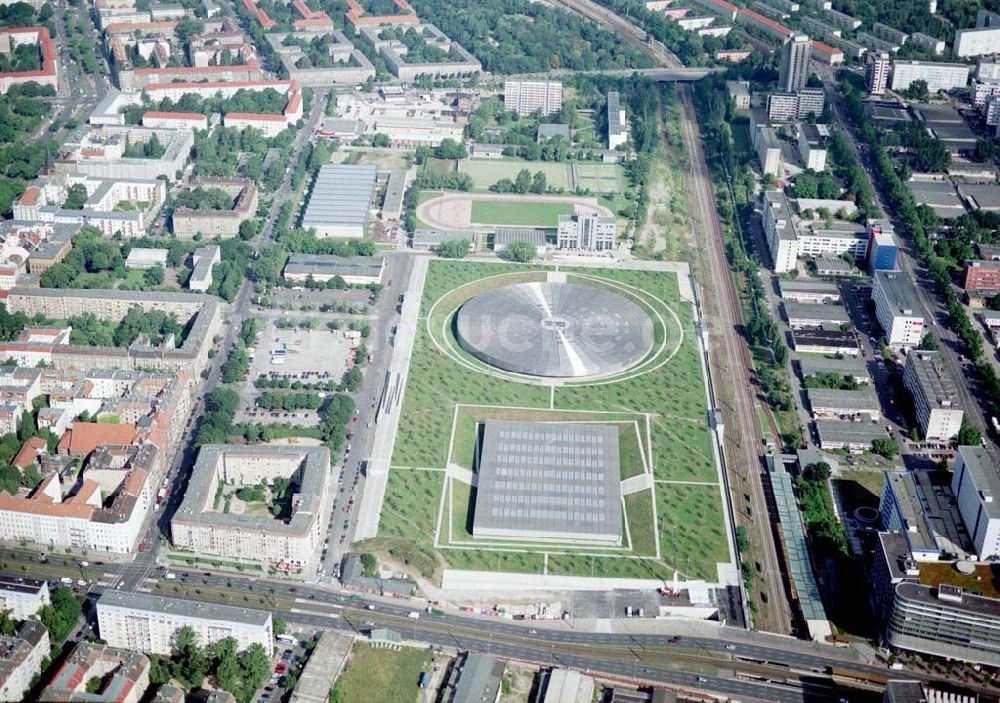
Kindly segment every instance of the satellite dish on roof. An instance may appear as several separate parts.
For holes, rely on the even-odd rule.
[[[955,568],[961,573],[967,575],[971,575],[975,573],[976,567],[974,563],[970,561],[966,560],[961,560],[956,563]]]

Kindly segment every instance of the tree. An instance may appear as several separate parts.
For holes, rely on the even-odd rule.
[[[456,160],[466,158],[468,154],[466,148],[461,142],[457,142],[450,138],[445,138],[438,146],[434,148],[433,153],[435,157],[444,160]]]
[[[876,453],[887,459],[893,459],[898,453],[900,448],[898,442],[895,438],[887,437],[880,437],[872,441],[872,450]]]
[[[470,247],[470,241],[463,239],[445,241],[440,248],[441,255],[446,258],[455,258],[457,259],[466,257],[469,253]]]
[[[157,265],[147,269],[143,273],[143,281],[146,286],[151,287],[162,285],[165,279],[165,272],[162,266]]]
[[[71,633],[82,613],[82,606],[80,600],[75,597],[72,591],[68,587],[60,586],[51,594],[51,603],[43,607],[39,614],[40,620],[47,629],[51,639],[54,644],[62,642]]]
[[[513,187],[514,192],[520,194],[525,194],[529,192],[532,182],[532,178],[530,172],[526,169],[521,169],[516,176]]]
[[[982,163],[983,162],[991,161],[994,157],[996,153],[996,143],[991,139],[977,139],[972,157],[974,161]]]
[[[509,260],[521,263],[526,263],[537,257],[537,249],[535,245],[528,242],[516,241],[507,246],[504,253]]]
[[[911,82],[908,88],[903,93],[904,97],[910,100],[919,101],[926,101],[929,97],[929,90],[927,80],[919,79]]]
[[[547,189],[547,180],[544,171],[538,171],[533,175],[532,184],[530,189],[532,193],[539,194],[545,193]]]
[[[282,618],[278,617],[274,617],[272,622],[272,626],[273,632],[275,636],[285,634],[288,630],[286,622]]]
[[[379,148],[385,148],[390,146],[390,140],[387,134],[381,133],[375,133],[372,138],[372,146]]]
[[[369,578],[377,576],[377,570],[378,566],[376,558],[371,553],[363,553],[360,557],[363,569],[364,576]]]
[[[976,427],[970,424],[967,418],[963,417],[962,423],[957,437],[957,441],[960,446],[978,446],[981,442],[981,431]]]
[[[35,436],[37,429],[34,417],[32,413],[24,409],[21,414],[20,426],[18,430],[18,437],[22,442],[34,436]]]
[[[808,480],[813,481],[825,482],[831,477],[832,470],[829,464],[825,462],[817,462],[806,466],[804,470],[804,475]]]
[[[244,689],[253,692],[260,688],[267,679],[271,671],[269,655],[259,643],[255,643],[239,655],[239,662],[244,682]]]
[[[189,625],[178,630],[175,636],[172,658],[173,664],[173,676],[193,686],[200,684],[208,671],[208,662],[205,654],[199,646],[197,633]]]
[[[69,210],[82,210],[88,198],[88,194],[86,188],[81,184],[75,184],[68,189],[66,198],[63,204],[63,208]]]
[[[42,482],[42,477],[37,467],[33,464],[26,467],[21,474],[21,485],[26,488],[33,489],[37,487]]]
[[[933,332],[929,332],[921,341],[918,349],[929,351],[937,351],[939,348],[939,343]]]

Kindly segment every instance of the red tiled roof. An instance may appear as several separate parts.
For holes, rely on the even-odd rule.
[[[759,23],[769,27],[775,31],[786,36],[793,34],[792,30],[765,16],[751,10],[745,9],[740,9],[738,13]]]
[[[227,121],[231,119],[237,120],[256,121],[276,121],[285,122],[287,118],[283,115],[279,115],[263,113],[237,113],[228,113],[224,116]]]
[[[33,206],[37,205],[39,195],[41,194],[41,189],[36,186],[29,186],[22,195],[20,199],[21,203],[27,206]]]
[[[149,111],[143,114],[143,118],[164,119],[190,120],[195,121],[202,121],[207,120],[206,116],[202,113],[182,112],[171,112]]]
[[[148,75],[191,74],[196,75],[214,73],[223,73],[235,70],[248,69],[257,70],[259,65],[256,59],[251,58],[244,65],[226,66],[209,66],[201,67],[193,66],[183,67],[135,69],[136,75]]]
[[[105,444],[131,444],[135,439],[137,434],[135,426],[131,424],[75,422],[72,428],[65,433],[59,444],[59,453],[67,453],[71,455],[88,455],[98,447]]]
[[[841,50],[814,39],[812,42],[812,50],[831,55],[842,54]]]
[[[51,76],[55,77],[57,73],[56,62],[56,51],[55,46],[46,27],[29,27],[25,28],[15,28],[3,29],[0,33],[7,34],[26,34],[31,33],[37,35],[37,41],[42,53],[42,69],[35,71],[0,73],[0,76],[26,78],[30,77]]]
[[[13,460],[13,465],[22,470],[28,466],[36,463],[39,450],[44,449],[47,445],[46,440],[40,437],[32,437],[24,442]]]

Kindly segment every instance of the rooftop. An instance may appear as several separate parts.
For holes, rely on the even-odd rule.
[[[918,350],[910,353],[907,358],[906,365],[914,374],[921,391],[932,408],[949,408],[958,409],[958,391],[956,383],[936,352]]]
[[[31,594],[37,593],[46,586],[46,581],[42,579],[38,579],[7,574],[0,574],[0,591],[8,591]]]
[[[890,487],[902,518],[907,529],[906,538],[911,549],[922,551],[938,551],[938,546],[930,524],[924,512],[913,475],[905,471],[885,471],[884,476],[884,482]]]
[[[1000,460],[987,450],[979,446],[958,446],[958,452],[965,464],[966,469],[972,477],[974,483],[980,494],[992,496],[993,500],[981,500],[980,504],[990,519],[1000,519],[1000,492]]]
[[[846,442],[868,444],[875,439],[887,436],[883,427],[877,423],[844,421],[836,420],[817,420],[815,425],[821,441],[821,446],[825,441],[838,442]]]
[[[583,423],[562,423],[489,421],[485,423],[478,473],[479,478],[473,531],[475,535],[515,536],[519,533],[530,533],[537,538],[575,538],[583,540],[617,541],[621,539],[622,521],[618,427]]]
[[[866,362],[862,358],[846,357],[841,359],[810,356],[802,356],[796,360],[803,376],[825,373],[831,373],[855,376],[862,376],[869,377]]]
[[[363,226],[367,221],[373,195],[377,173],[377,167],[373,165],[357,165],[329,164],[321,167],[314,184],[302,221],[303,228],[329,226],[338,224]]]
[[[371,276],[376,277],[380,276],[384,265],[384,259],[380,257],[355,256],[344,257],[329,255],[290,254],[284,269],[284,275],[308,275]]]
[[[263,610],[161,596],[146,593],[115,590],[108,590],[103,592],[98,602],[98,608],[109,607],[132,609],[166,614],[181,617],[264,626],[271,622],[271,612]]]
[[[837,408],[854,410],[858,409],[878,411],[880,407],[877,395],[870,386],[857,390],[821,389],[808,389],[806,393],[811,407],[815,409],[820,407],[827,408]]]
[[[881,290],[891,310],[894,315],[919,316],[916,292],[907,275],[900,271],[876,270],[873,275],[874,289]]]
[[[788,320],[819,320],[838,323],[850,323],[850,317],[846,307],[838,305],[799,303],[783,301],[782,305]]]

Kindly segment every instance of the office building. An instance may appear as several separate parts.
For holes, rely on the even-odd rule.
[[[794,329],[813,327],[822,327],[826,325],[846,325],[850,323],[850,318],[845,306],[808,303],[799,303],[788,301],[782,301],[782,308],[790,327]]]
[[[242,651],[255,644],[262,646],[268,653],[273,645],[272,613],[263,610],[159,596],[145,593],[110,590],[103,593],[97,603],[98,634],[110,646],[147,654],[168,655],[172,652],[177,631],[188,626],[198,635],[198,645],[205,647],[230,637],[236,640],[238,650]]]
[[[833,327],[826,326],[822,328],[805,328],[792,331],[792,340],[793,348],[798,352],[855,357],[860,353],[854,331],[840,329],[839,326]]]
[[[891,61],[888,53],[883,52],[877,55],[872,55],[866,66],[866,86],[869,93],[873,95],[880,95],[885,93],[888,85],[891,69]]]
[[[977,13],[976,24],[975,28],[960,30],[955,33],[953,44],[953,53],[960,58],[988,55],[1000,53],[1000,15],[989,11],[980,9]]]
[[[782,46],[778,85],[780,90],[787,92],[796,92],[805,88],[810,74],[809,65],[812,43],[808,35],[796,34],[788,38]]]
[[[962,289],[978,291],[1000,291],[1000,261],[968,260],[965,264],[962,282]]]
[[[814,419],[869,420],[873,422],[878,422],[880,418],[880,407],[877,395],[869,385],[859,390],[824,389],[820,388],[807,390],[806,395]]]
[[[905,273],[898,271],[887,271],[875,270],[873,274],[873,284],[872,297],[875,303],[877,318],[885,334],[887,344],[894,349],[915,347],[919,344],[925,332],[925,322],[917,303],[917,294]]]
[[[838,420],[819,420],[814,423],[820,440],[819,445],[822,450],[847,450],[853,452],[871,451],[873,440],[887,437],[885,429],[877,423],[851,422]]]
[[[928,90],[933,93],[963,88],[968,84],[970,67],[966,64],[913,61],[903,61],[895,60],[893,65],[891,89],[896,92],[906,91],[914,81],[921,80],[926,81]]]
[[[895,270],[898,251],[898,247],[894,235],[894,229],[890,221],[886,219],[868,219],[867,228],[869,238],[867,256],[869,273],[879,270]]]
[[[883,485],[880,498],[879,512],[883,529],[903,535],[911,554],[919,561],[937,561],[941,556],[942,549],[938,541],[932,522],[924,508],[924,497],[920,494],[926,484],[926,480],[918,482],[917,478],[926,479],[926,474],[920,475],[915,472],[903,471],[884,471],[883,476]]]
[[[543,115],[558,113],[562,106],[563,84],[559,81],[507,80],[504,85],[504,110],[515,112],[519,115],[524,116],[530,115],[538,111]]]
[[[373,285],[381,282],[384,266],[384,258],[380,256],[370,257],[363,256],[347,257],[328,255],[290,254],[282,274],[284,279],[298,283],[305,283],[310,279],[318,283],[324,283],[338,277],[345,283],[351,285]]]
[[[922,582],[920,564],[914,559],[902,534],[894,532],[880,532],[872,569],[873,595],[883,628],[882,643],[894,648],[962,661],[997,666],[1000,662],[1000,599],[973,595],[956,586],[943,582],[936,585]]]
[[[213,280],[213,272],[214,266],[221,261],[221,247],[217,245],[196,248],[192,254],[192,272],[188,280],[188,288],[200,292],[205,292],[211,287]]]
[[[591,212],[571,215],[562,215],[558,216],[557,237],[557,248],[595,252],[613,250],[617,244],[617,224],[614,216],[604,216]]]
[[[373,165],[328,164],[321,166],[316,178],[301,222],[304,229],[315,229],[317,238],[337,237],[358,239],[364,236],[375,189],[377,168]]]
[[[995,560],[1000,557],[1000,457],[979,446],[960,446],[952,475],[951,488],[956,498],[961,516],[980,560]]]
[[[0,574],[0,610],[7,611],[11,618],[18,620],[25,620],[37,614],[42,607],[50,603],[50,594],[46,580],[15,576],[7,574]]]
[[[903,373],[903,383],[913,396],[915,414],[921,431],[925,440],[948,442],[957,436],[962,423],[964,413],[959,404],[957,386],[936,352],[924,351],[912,351],[908,356]]]
[[[841,298],[839,289],[835,283],[826,281],[787,279],[779,279],[780,294],[783,300],[794,302],[820,304],[831,302],[839,302]]]
[[[620,102],[620,94],[616,91],[609,91],[607,101],[608,143],[608,149],[613,150],[620,146],[625,144],[627,140],[628,128],[625,111]]]
[[[0,637],[0,702],[16,703],[27,700],[27,695],[36,676],[41,672],[42,664],[51,655],[51,644],[47,629],[38,620],[28,620],[21,624],[14,635]]]
[[[782,142],[778,139],[776,130],[770,127],[763,127],[755,131],[754,142],[762,174],[779,177],[783,174]]]
[[[871,382],[866,363],[864,359],[848,358],[826,358],[809,356],[799,358],[794,362],[798,365],[800,375],[805,378],[822,374],[831,374],[847,378],[858,384],[867,384]]]

